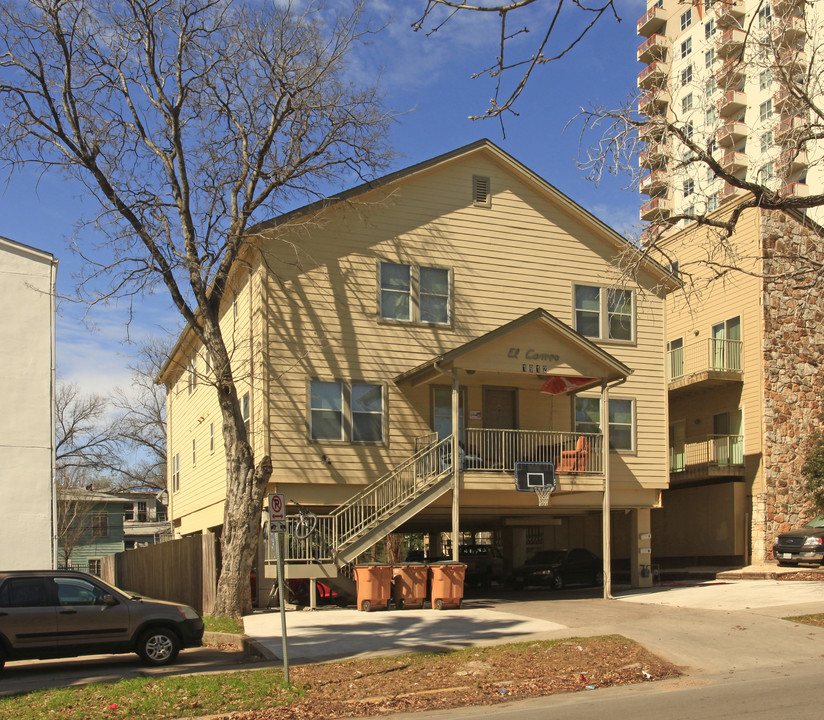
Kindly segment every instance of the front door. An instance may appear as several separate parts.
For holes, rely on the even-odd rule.
[[[515,448],[515,433],[507,431],[517,430],[517,390],[513,388],[484,388],[483,395],[483,418],[484,434],[486,442],[485,455],[490,466],[511,470]]]

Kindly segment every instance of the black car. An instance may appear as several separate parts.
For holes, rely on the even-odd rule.
[[[821,515],[801,528],[780,534],[776,539],[773,549],[773,555],[780,566],[795,565],[803,563],[816,564],[824,564],[824,515]]]
[[[0,669],[6,660],[71,657],[91,654],[136,652],[149,665],[160,666],[173,662],[181,648],[200,647],[204,630],[203,620],[193,608],[185,605],[149,599],[122,591],[93,576],[73,571],[46,570],[42,571],[0,571]]]
[[[603,571],[601,559],[588,550],[583,548],[565,550],[546,550],[538,552],[526,561],[525,565],[516,569],[513,574],[512,583],[516,589],[532,585],[545,585],[557,590],[572,584],[599,586],[603,584]]]

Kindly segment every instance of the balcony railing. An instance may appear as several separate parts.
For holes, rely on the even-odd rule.
[[[723,203],[743,196],[747,191],[744,189],[729,183],[725,183],[723,187],[718,194],[719,202]]]
[[[686,473],[701,474],[703,470],[709,474],[714,470],[719,474],[726,471],[743,469],[743,435],[732,435],[710,434],[705,440],[677,445],[671,444],[669,449],[670,467],[670,473]]]
[[[803,117],[795,115],[782,119],[776,127],[775,134],[775,139],[780,142],[791,141],[803,134],[809,131],[809,125]]]
[[[706,340],[694,343],[668,351],[668,366],[670,382],[698,373],[711,371],[729,373],[742,373],[742,341],[714,338],[710,338]]]
[[[739,26],[745,15],[745,4],[744,0],[722,0],[717,4],[716,15],[716,21],[719,27]]]
[[[727,57],[736,54],[742,49],[747,36],[744,30],[736,28],[729,28],[723,32],[716,44],[716,54],[720,57]]]
[[[721,98],[719,102],[719,114],[723,117],[727,117],[742,112],[747,106],[747,97],[746,93],[740,90],[728,90]]]
[[[728,152],[720,159],[719,163],[724,170],[731,173],[735,173],[745,169],[748,164],[748,158],[746,153],[737,151],[731,151],[733,152]]]
[[[727,147],[734,146],[747,137],[748,131],[747,125],[743,122],[739,121],[735,121],[727,123],[720,128],[717,134],[717,141],[719,145]]]
[[[461,462],[466,472],[513,472],[517,462],[550,462],[554,464],[557,472],[573,472],[577,474],[603,474],[603,436],[598,433],[590,433],[551,431],[536,431],[468,428],[465,432],[465,440]],[[585,449],[581,451],[576,449],[582,436],[585,440]]]
[[[787,197],[798,197],[800,198],[809,196],[809,187],[806,183],[800,182],[792,182],[783,186],[780,195]]]
[[[669,47],[669,41],[664,35],[658,34],[653,34],[639,46],[637,54],[638,61],[648,63],[654,60],[664,58]]]
[[[663,219],[669,217],[671,210],[671,204],[669,199],[665,197],[657,197],[650,200],[641,207],[640,214],[641,220],[648,221]]]
[[[662,88],[667,78],[668,66],[664,61],[656,61],[651,63],[643,70],[639,73],[637,83],[639,88],[643,89]]]
[[[781,153],[776,163],[777,170],[781,175],[788,176],[801,171],[808,167],[808,160],[807,151],[796,148],[789,148]]]
[[[640,192],[649,195],[658,195],[667,185],[669,181],[669,175],[666,170],[660,169],[654,171],[643,178],[640,182]]]

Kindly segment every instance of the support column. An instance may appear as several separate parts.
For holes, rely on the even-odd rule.
[[[458,376],[458,370],[453,368],[452,373],[452,441],[451,445],[452,471],[453,484],[452,489],[452,560],[457,562],[459,558],[459,532],[460,482],[460,449],[459,442],[460,420],[460,398]]]
[[[651,510],[647,508],[636,508],[631,511],[631,545],[630,549],[631,569],[631,587],[651,587],[653,582],[651,562]]]
[[[610,516],[611,510],[610,482],[609,417],[609,389],[607,383],[603,380],[601,391],[601,427],[603,447],[603,460],[604,482],[602,513],[603,571],[604,578],[603,587],[603,599],[611,599],[611,520]]]

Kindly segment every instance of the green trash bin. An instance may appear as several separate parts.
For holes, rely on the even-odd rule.
[[[466,564],[449,561],[429,564],[431,583],[431,605],[433,609],[441,610],[460,607],[462,602],[465,576]]]
[[[368,612],[372,610],[387,609],[391,595],[392,575],[392,566],[377,563],[354,566],[354,571],[357,590],[357,606],[359,610]]]
[[[406,564],[393,566],[393,600],[396,608],[402,609],[422,608],[426,598],[427,590],[428,567],[422,563],[408,563]]]

